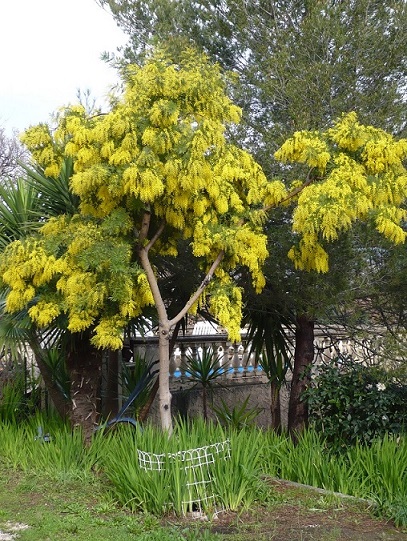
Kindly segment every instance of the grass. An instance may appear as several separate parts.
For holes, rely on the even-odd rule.
[[[29,528],[16,533],[21,540],[119,540],[220,540],[238,541],[252,539],[345,540],[348,531],[369,523],[371,530],[382,537],[369,537],[365,531],[361,539],[403,539],[407,525],[407,440],[386,438],[368,448],[357,446],[340,456],[331,455],[322,440],[314,433],[306,433],[297,447],[287,438],[259,430],[225,431],[221,426],[201,423],[178,424],[171,439],[147,426],[142,434],[125,427],[105,435],[98,432],[90,448],[84,448],[79,433],[73,433],[56,420],[38,417],[24,424],[1,423],[0,431],[0,532],[7,532],[7,522],[28,524]],[[185,489],[189,474],[180,474],[179,467],[171,470],[174,461],[168,461],[166,473],[141,471],[137,460],[137,448],[169,456],[183,449],[196,448],[228,438],[230,442],[231,458],[214,461],[211,473],[219,507],[227,511],[207,523],[195,522],[185,517]],[[284,478],[377,501],[375,510],[399,525],[399,530],[375,519],[367,508],[356,501],[339,499],[327,493],[321,494],[275,481],[270,478]],[[51,443],[45,443],[36,437],[39,425],[51,434]],[[285,523],[286,534],[279,537]]]
[[[268,487],[272,498],[264,505],[255,504],[250,511],[221,514],[218,520],[206,523],[189,521],[171,516],[160,519],[148,513],[131,513],[118,506],[106,489],[105,480],[98,475],[92,480],[53,480],[40,472],[22,473],[2,466],[0,472],[0,531],[7,532],[7,522],[26,524],[29,528],[18,533],[18,541],[101,541],[134,541],[221,541],[238,541],[293,540],[345,541],[348,530],[353,532],[352,539],[368,541],[403,541],[405,533],[371,517],[366,509],[355,503],[344,502],[328,495],[322,496],[306,490],[272,486]]]
[[[7,523],[19,523],[29,525],[28,529],[20,532],[17,537],[22,541],[68,541],[72,539],[80,541],[127,541],[135,539],[142,541],[147,540],[177,541],[183,539],[197,539],[196,526],[175,526],[161,523],[155,516],[148,514],[133,514],[123,511],[105,491],[103,482],[96,479],[92,482],[88,479],[84,480],[61,480],[57,482],[40,473],[18,473],[3,467],[0,471],[0,485],[6,489],[0,492],[0,531],[7,531]]]

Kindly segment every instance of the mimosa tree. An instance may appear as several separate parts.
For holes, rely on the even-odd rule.
[[[79,212],[71,217],[64,215],[46,221],[39,235],[9,244],[1,256],[0,270],[3,282],[9,286],[6,309],[11,312],[28,307],[30,318],[40,328],[51,324],[55,318],[65,315],[70,333],[91,335],[90,342],[94,350],[122,348],[123,328],[149,305],[155,306],[159,322],[159,396],[162,427],[171,433],[171,397],[169,389],[169,341],[173,327],[186,313],[195,311],[199,302],[206,302],[215,318],[227,329],[231,342],[240,340],[242,297],[230,271],[243,266],[247,267],[256,290],[260,291],[264,284],[262,265],[267,255],[266,237],[262,231],[262,223],[267,211],[299,195],[293,222],[299,236],[299,244],[290,254],[299,266],[324,272],[329,264],[322,244],[333,239],[356,220],[372,218],[383,233],[396,242],[403,242],[405,235],[399,224],[404,214],[399,207],[406,195],[406,175],[401,161],[406,152],[406,142],[396,142],[384,132],[360,126],[353,115],[343,117],[333,129],[324,134],[301,132],[288,141],[277,154],[283,160],[297,160],[311,167],[306,180],[287,187],[280,180],[268,181],[259,166],[248,153],[229,143],[225,131],[227,126],[239,121],[240,111],[225,94],[225,78],[218,67],[192,51],[186,51],[176,64],[162,52],[155,53],[142,67],[131,66],[124,72],[124,93],[113,100],[109,113],[89,117],[81,106],[63,109],[54,132],[46,125],[30,128],[22,138],[38,164],[45,168],[45,174],[56,179],[65,157],[70,157],[75,162],[70,188],[80,199]],[[154,253],[177,258],[177,241],[186,239],[206,276],[176,317],[169,318],[154,265]],[[96,386],[86,384],[97,375],[94,369],[88,371],[81,352],[89,356],[89,349],[83,347],[71,361],[72,395],[72,422],[82,424],[88,433],[97,419]]]
[[[57,128],[52,133],[47,124],[28,129],[23,139],[37,163],[44,167],[46,175],[56,178],[65,156],[72,157],[75,165],[70,187],[80,198],[80,212],[72,217],[62,215],[45,223],[39,236],[12,243],[3,254],[1,268],[3,281],[11,287],[7,300],[7,311],[15,311],[29,305],[29,315],[38,327],[46,326],[63,313],[68,318],[68,331],[79,334],[92,330],[91,342],[95,348],[117,349],[122,347],[123,329],[128,321],[139,316],[147,305],[156,305],[159,321],[160,379],[160,409],[164,428],[171,430],[169,381],[169,336],[173,325],[197,304],[205,290],[214,316],[228,329],[231,340],[239,340],[241,312],[241,293],[227,272],[238,265],[246,265],[251,272],[256,289],[260,290],[264,281],[260,266],[267,254],[266,239],[261,230],[261,205],[276,205],[286,194],[283,182],[268,183],[261,169],[247,153],[228,143],[225,134],[225,125],[239,121],[240,111],[226,96],[224,80],[219,69],[191,52],[187,52],[178,64],[174,66],[164,55],[156,54],[142,67],[130,66],[125,75],[125,92],[112,105],[110,113],[89,118],[81,106],[68,108],[60,114]],[[176,318],[169,321],[150,256],[157,252],[176,257],[178,238],[188,239],[206,274],[205,280]],[[73,422],[90,425],[96,421],[96,385],[86,390],[92,394],[87,408],[78,407],[83,384],[96,375],[94,370],[87,373],[78,351],[77,366],[72,368],[74,395]]]

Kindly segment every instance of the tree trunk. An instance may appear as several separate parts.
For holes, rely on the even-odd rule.
[[[65,396],[61,389],[57,384],[53,375],[47,364],[43,361],[40,349],[32,347],[33,351],[35,351],[35,358],[47,391],[54,407],[62,419],[67,419],[70,409],[70,405],[69,398]]]
[[[118,407],[119,403],[118,396],[119,361],[119,351],[109,351],[107,354],[107,358],[103,366],[102,375],[103,380],[102,385],[101,412],[103,419],[108,419],[114,417],[118,412]]]
[[[146,403],[142,408],[139,414],[139,419],[141,423],[145,421],[153,403],[159,388],[159,378],[157,378],[150,392],[148,399]],[[182,320],[179,320],[175,326],[169,344],[169,351],[168,355],[170,357],[175,346],[182,323]]]
[[[203,410],[203,417],[206,422],[208,418],[207,409],[207,391],[206,386],[203,386],[202,391]]]
[[[83,431],[85,442],[89,443],[95,427],[99,419],[99,400],[100,378],[102,359],[102,351],[96,349],[91,346],[87,338],[82,337],[77,340],[74,348],[67,354],[67,366],[70,377],[71,385],[71,410],[69,415],[72,428],[81,427]]]
[[[310,319],[307,315],[301,315],[296,318],[295,346],[294,365],[289,403],[288,422],[288,431],[295,442],[298,436],[308,425],[308,407],[306,401],[302,400],[301,395],[308,385],[310,376],[310,370],[314,356],[314,321]]]
[[[281,413],[280,390],[280,386],[274,380],[271,384],[271,404],[270,408],[271,412],[271,426],[274,431],[278,434],[280,434],[282,430],[281,421]]]
[[[169,327],[161,325],[159,335],[159,407],[162,429],[168,432],[169,437],[172,433],[171,396],[169,385],[169,362],[170,358],[169,337]]]

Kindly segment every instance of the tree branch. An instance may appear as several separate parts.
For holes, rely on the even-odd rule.
[[[212,265],[205,277],[198,288],[195,292],[190,298],[187,302],[184,307],[173,319],[169,321],[170,327],[174,325],[185,316],[191,307],[197,300],[212,279],[213,274],[221,262],[224,256],[224,252],[225,251],[221,250]]]
[[[302,191],[315,180],[315,179],[311,177],[311,173],[314,169],[310,169],[310,171],[308,172],[306,181],[300,186],[288,194],[285,198],[278,202],[278,206],[293,198],[297,195]],[[275,207],[275,205],[271,205],[267,206],[262,209],[264,212],[268,212],[271,209]]]
[[[149,210],[145,212],[143,216],[140,231],[138,237],[139,243],[141,247],[143,242],[147,237],[150,225],[151,217],[151,213]]]
[[[146,252],[150,251],[149,250],[154,244],[158,238],[159,238],[163,231],[165,226],[165,221],[163,220],[156,232],[148,243],[145,247]]]

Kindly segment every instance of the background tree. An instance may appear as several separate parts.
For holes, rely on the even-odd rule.
[[[243,122],[231,133],[253,153],[267,175],[279,174],[288,179],[302,178],[304,171],[297,166],[283,169],[272,157],[274,152],[294,130],[324,129],[344,111],[355,110],[362,122],[380,127],[394,134],[403,135],[406,131],[406,58],[404,54],[404,38],[407,28],[407,4],[401,0],[383,3],[369,0],[344,2],[333,0],[290,0],[259,2],[248,2],[241,0],[187,2],[183,1],[98,0],[101,5],[109,7],[118,25],[129,34],[129,42],[120,55],[127,61],[139,60],[154,42],[169,43],[175,55],[187,43],[192,43],[226,68],[238,72],[239,78],[233,87],[234,99],[243,109]],[[346,296],[349,305],[349,294],[355,287],[349,283],[354,275],[352,264],[359,266],[360,245],[355,252],[355,240],[341,236],[331,258],[331,271],[323,277],[293,268],[286,258],[286,251],[292,244],[290,219],[291,207],[279,219],[278,237],[273,219],[268,233],[273,255],[265,274],[268,285],[262,295],[272,295],[270,299],[258,301],[261,306],[270,306],[270,315],[286,307],[285,318],[289,315],[298,331],[296,346],[297,365],[303,367],[313,359],[312,344],[314,322],[334,313],[336,304]],[[294,374],[289,426],[296,430],[306,418],[306,405],[298,400],[306,381]],[[248,308],[253,307],[255,317],[256,302],[251,296]],[[284,300],[274,294],[276,290],[286,293]]]
[[[3,128],[0,127],[0,177],[1,181],[8,179],[16,179],[23,174],[23,172],[19,162],[24,162],[28,160],[28,154],[26,150],[19,141],[17,133],[13,132],[12,136],[8,136]]]

